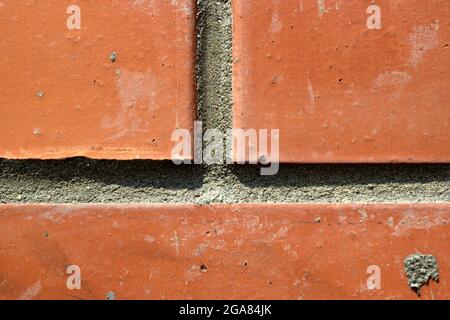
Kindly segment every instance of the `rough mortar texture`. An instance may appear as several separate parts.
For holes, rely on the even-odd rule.
[[[435,257],[431,255],[417,253],[409,256],[404,260],[404,264],[405,272],[408,278],[409,284],[412,289],[420,294],[420,288],[424,285],[428,283],[430,279],[431,279],[437,282],[439,281],[439,269],[438,264]]]
[[[247,165],[192,165],[176,166],[169,162],[147,161],[98,161],[80,158],[58,161],[22,161],[0,160],[0,202],[5,203],[193,203],[201,204],[214,203],[245,203],[268,202],[274,203],[385,202],[450,202],[450,165],[282,165],[277,176],[259,176],[259,167]],[[204,130],[214,127],[223,131],[231,127],[232,111],[232,17],[230,0],[199,0],[197,69],[199,109],[199,119],[203,122]]]

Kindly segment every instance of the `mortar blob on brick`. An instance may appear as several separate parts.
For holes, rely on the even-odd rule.
[[[410,288],[416,292],[420,295],[420,291],[422,286],[427,284],[431,279],[439,283],[439,267],[436,258],[430,254],[425,254],[417,253],[409,256],[404,260],[404,266],[406,275],[407,275]]]

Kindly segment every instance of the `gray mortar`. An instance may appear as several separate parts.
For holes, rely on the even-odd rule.
[[[406,275],[407,275],[410,288],[415,291],[420,295],[420,290],[423,285],[427,284],[430,280],[439,281],[439,269],[438,264],[435,257],[431,255],[417,253],[409,256],[404,260],[404,266]]]
[[[309,203],[350,202],[448,202],[450,198],[450,165],[282,165],[277,176],[260,177],[258,168],[254,166],[223,165],[203,166],[198,165],[176,166],[170,162],[146,161],[98,161],[80,158],[58,161],[22,161],[0,160],[0,202],[5,203],[196,203],[246,203],[265,202],[286,203],[305,202]],[[198,6],[199,10],[198,63],[197,71],[198,79],[199,117],[204,123],[204,128],[218,128],[224,131],[231,126],[232,105],[231,84],[232,47],[231,32],[231,6],[229,0],[199,0]]]

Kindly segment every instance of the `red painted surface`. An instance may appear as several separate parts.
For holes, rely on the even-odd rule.
[[[410,289],[403,268],[404,258],[418,252],[435,255],[440,267],[440,282],[423,287],[421,299],[449,299],[450,245],[449,239],[450,204],[381,204],[377,205],[217,205],[205,206],[183,205],[178,206],[60,205],[0,205],[0,298],[6,299],[105,299],[108,292],[114,292],[118,299],[394,299],[419,299]],[[75,264],[81,268],[81,290],[70,290],[66,288],[67,267]],[[367,289],[368,268],[374,265],[381,269],[381,290]]]
[[[450,162],[450,97],[449,93],[450,71],[449,22],[450,8],[446,0],[383,0],[371,1],[351,0],[347,1],[335,0],[234,0],[234,128],[280,129],[280,157],[282,162],[302,163],[353,162]],[[381,11],[380,30],[371,18],[374,3]]]
[[[94,158],[133,159],[137,158],[170,159],[173,145],[171,141],[172,131],[177,128],[192,129],[195,115],[195,0],[168,1],[164,0],[146,1],[121,0],[93,1],[32,1],[12,0],[2,2],[0,9],[0,72],[2,79],[0,86],[0,157],[13,158],[61,158],[75,156],[86,156]],[[74,15],[74,2],[80,11],[79,20]]]

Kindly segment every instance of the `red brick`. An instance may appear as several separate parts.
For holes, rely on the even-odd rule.
[[[300,1],[296,0],[234,0],[234,128],[280,129],[280,156],[282,162],[297,163],[311,163],[346,162],[354,163],[423,162],[450,162],[450,97],[449,92],[450,74],[449,43],[450,31],[449,24],[450,8],[445,0],[383,0],[371,1],[347,0]],[[368,7],[375,4],[381,9],[381,29],[368,29],[367,21],[371,14],[367,13]]]
[[[13,0],[4,2],[0,8],[0,74],[2,74],[0,102],[0,157],[13,158],[61,158],[75,156],[85,156],[95,158],[130,159],[139,158],[170,159],[172,147],[171,134],[175,128],[192,129],[195,115],[195,0],[117,1],[29,1]],[[73,11],[68,7],[75,2],[81,10],[81,29],[69,29],[66,22]]]
[[[450,204],[293,205],[217,205],[205,206],[183,205],[175,206],[155,205],[143,206],[123,205],[0,205],[0,297],[4,299],[105,299],[107,292],[114,292],[118,299],[377,299],[419,299],[410,289],[403,268],[404,258],[416,252],[435,255],[440,267],[440,282],[423,287],[421,299],[446,299],[450,298],[449,283],[450,249],[449,238]],[[68,290],[66,269],[72,264],[81,267],[82,290]],[[368,290],[366,283],[369,276],[366,269],[373,264],[381,268],[381,290]]]

